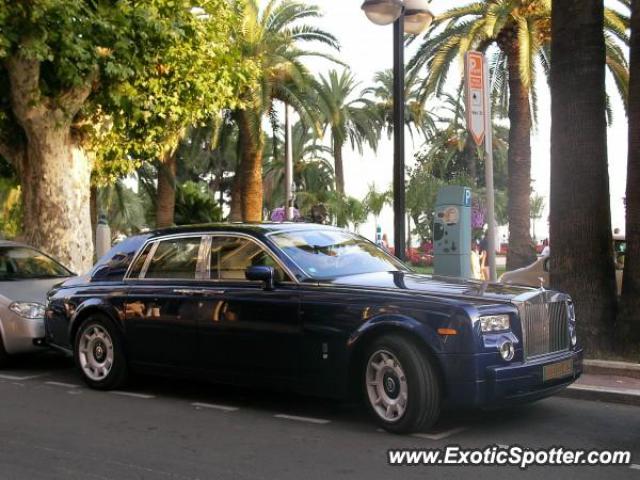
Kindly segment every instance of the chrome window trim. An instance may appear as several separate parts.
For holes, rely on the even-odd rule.
[[[217,231],[215,232],[210,232],[207,234],[210,238],[210,246],[214,237],[233,238],[242,238],[251,241],[267,253],[270,257],[274,259],[276,264],[289,276],[291,280],[280,282],[283,284],[299,284],[300,282],[287,265],[279,258],[273,252],[266,244],[259,239],[251,235],[240,232]],[[210,259],[210,249],[209,247],[208,276],[207,281],[219,283],[249,283],[253,284],[254,282],[249,280],[229,279],[215,279],[211,278]]]
[[[160,281],[171,281],[175,280],[184,281],[203,281],[198,276],[198,272],[200,271],[201,253],[203,246],[203,241],[207,233],[198,233],[190,232],[186,233],[173,234],[161,237],[155,237],[147,240],[139,250],[130,264],[123,279],[125,281],[129,280]],[[176,239],[181,239],[183,238],[200,238],[200,244],[198,254],[198,259],[193,279],[185,278],[145,278],[148,268],[160,242]],[[130,274],[131,269],[145,249],[149,244],[153,244],[138,277],[131,277]]]
[[[180,233],[147,239],[134,257],[127,270],[123,279],[124,281],[131,280],[156,281],[158,280],[203,281],[219,283],[223,282],[228,283],[254,284],[254,282],[247,280],[220,280],[211,278],[210,265],[210,248],[207,248],[203,255],[200,259],[201,249],[199,253],[198,265],[202,261],[206,261],[206,265],[205,269],[201,271],[203,278],[197,278],[197,272],[201,267],[196,266],[196,278],[192,279],[160,278],[145,278],[148,267],[160,242],[180,238],[195,238],[199,237],[201,239],[200,250],[205,243],[210,247],[212,238],[216,236],[236,238],[238,237],[250,240],[266,251],[289,276],[293,280],[281,282],[283,285],[291,284],[298,285],[301,283],[291,269],[263,242],[259,239],[251,235],[242,232],[222,231],[211,231],[209,232],[196,232]],[[138,277],[131,277],[130,272],[133,266],[149,244],[153,244]],[[301,269],[302,274],[306,276]]]

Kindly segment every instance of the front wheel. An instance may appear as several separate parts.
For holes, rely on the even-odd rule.
[[[92,388],[103,390],[115,389],[123,385],[127,376],[127,366],[121,336],[109,319],[100,315],[92,315],[80,327],[76,335],[74,356],[77,365],[86,383]]]
[[[364,372],[364,396],[369,410],[381,427],[393,433],[410,433],[427,429],[438,420],[440,411],[440,386],[435,369],[424,353],[412,342],[399,335],[388,335],[375,340],[366,350]]]

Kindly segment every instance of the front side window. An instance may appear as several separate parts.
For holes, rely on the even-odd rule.
[[[177,238],[160,241],[147,268],[144,278],[169,279],[177,278],[182,279],[195,279],[201,241],[200,237],[194,237],[192,238]]]
[[[377,272],[402,271],[407,271],[406,267],[399,261],[372,243],[354,234],[345,231],[328,229],[324,230],[315,230],[276,233],[271,237],[282,251],[298,265],[309,277],[319,280],[337,278],[343,276]]]
[[[12,247],[0,247],[0,280],[13,280],[64,277],[72,276],[71,272],[53,259],[38,251],[27,247]]]
[[[274,259],[271,254],[266,251],[258,244],[248,239],[240,237],[213,237],[211,245],[210,265],[211,279],[218,280],[245,280],[245,271],[252,266],[270,266],[274,268],[277,281],[291,280]]]

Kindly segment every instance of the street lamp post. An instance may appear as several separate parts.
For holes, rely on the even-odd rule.
[[[361,7],[369,20],[378,25],[385,25],[394,24],[394,72],[393,95],[394,100],[393,115],[394,149],[393,184],[394,224],[394,246],[395,254],[399,259],[404,259],[406,250],[405,207],[405,150],[404,135],[405,113],[404,54],[404,34],[418,34],[424,31],[429,26],[433,19],[433,15],[428,8],[429,0],[365,0]]]

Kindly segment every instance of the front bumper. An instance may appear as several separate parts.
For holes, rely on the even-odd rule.
[[[571,384],[581,376],[583,365],[583,353],[582,348],[545,355],[525,362],[504,362],[498,354],[458,355],[440,355],[440,360],[444,375],[447,395],[446,406],[495,408],[532,401],[549,396]],[[544,367],[567,360],[573,360],[573,371],[568,375],[561,378],[545,381],[543,377]]]
[[[41,350],[41,345],[44,345],[45,330],[44,319],[26,319],[19,316],[12,312],[4,310],[0,322],[0,332],[5,349],[8,354],[13,354],[24,353]]]

